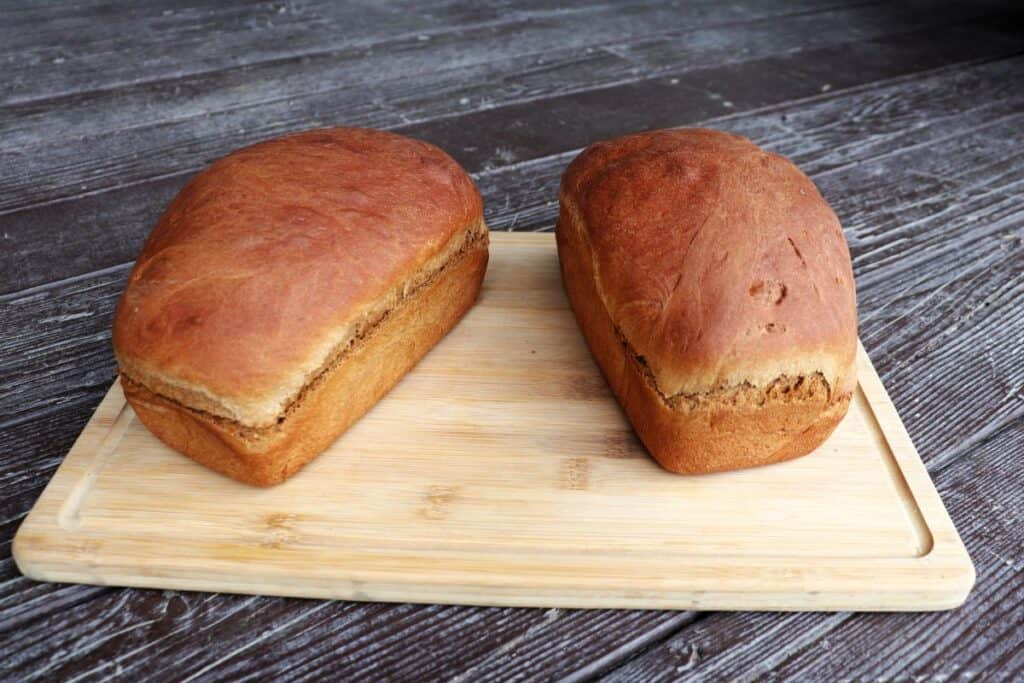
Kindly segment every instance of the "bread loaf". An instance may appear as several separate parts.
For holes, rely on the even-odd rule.
[[[556,239],[567,295],[590,349],[644,445],[664,468],[679,473],[704,473],[761,465],[804,455],[821,444],[845,415],[854,389],[857,340],[855,288],[849,253],[838,219],[810,180],[788,159],[762,150],[743,137],[705,129],[681,129],[643,133],[591,145],[570,164],[562,181]]]
[[[322,451],[394,385],[455,324],[476,299],[488,260],[488,239],[479,192],[461,167],[437,147],[386,132],[338,128],[301,133],[250,146],[219,160],[188,183],[159,220],[135,264],[115,314],[113,340],[125,394],[141,421],[162,441],[212,469],[249,484],[270,485],[284,480]]]

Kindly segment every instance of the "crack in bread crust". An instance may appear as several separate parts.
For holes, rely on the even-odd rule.
[[[653,373],[643,356],[636,353],[618,326],[613,324],[614,331],[626,354],[633,362],[647,384],[666,406],[677,412],[688,412],[713,408],[748,406],[763,406],[769,401],[776,402],[821,401],[827,404],[831,402],[832,392],[830,384],[822,372],[816,372],[798,375],[780,375],[764,386],[757,386],[749,382],[719,387],[714,390],[696,393],[681,392],[673,395],[665,395],[658,386]]]
[[[392,290],[397,293],[395,304],[391,307],[380,311],[371,319],[364,320],[348,339],[339,344],[326,361],[288,402],[274,421],[266,425],[248,425],[233,419],[188,404],[153,389],[119,368],[119,374],[122,380],[154,397],[229,429],[244,439],[257,441],[273,436],[281,430],[288,417],[300,407],[305,397],[335,369],[340,365],[351,352],[372,338],[374,331],[389,317],[437,280],[446,270],[460,262],[476,249],[481,248],[486,249],[489,243],[489,234],[482,220],[465,232],[460,245],[438,266],[425,273],[418,273]]]

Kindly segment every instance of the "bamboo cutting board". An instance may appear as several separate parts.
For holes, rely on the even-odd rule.
[[[491,263],[480,302],[448,337],[375,408],[326,452],[291,480],[273,489],[254,489],[219,476],[162,446],[138,421],[115,383],[16,535],[13,551],[20,570],[38,580],[343,599],[539,606],[698,609],[916,610],[952,608],[964,600],[975,578],[972,563],[864,350],[859,357],[860,386],[847,419],[818,451],[802,459],[749,471],[690,477],[666,474],[643,452],[590,357],[563,293],[552,235],[493,234]]]

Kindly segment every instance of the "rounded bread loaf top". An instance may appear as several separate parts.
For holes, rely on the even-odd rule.
[[[163,214],[140,254],[119,303],[114,322],[114,347],[120,366],[131,378],[192,407],[253,426],[270,424],[344,342],[368,320],[400,298],[402,285],[416,272],[433,266],[467,230],[482,229],[482,202],[474,183],[462,168],[439,148],[392,133],[356,128],[335,128],[304,132],[252,145],[218,160],[188,183]]]
[[[765,387],[780,376],[797,377],[821,373],[833,392],[848,393],[855,384],[854,363],[857,341],[855,286],[849,252],[839,221],[812,181],[789,160],[761,149],[744,137],[706,129],[679,129],[641,133],[591,145],[570,164],[562,181],[561,201],[579,225],[590,250],[599,295],[623,343],[647,367],[659,393],[666,399],[746,385]]]

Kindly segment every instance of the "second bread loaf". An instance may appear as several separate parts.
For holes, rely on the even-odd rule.
[[[639,134],[592,145],[571,163],[562,181],[557,241],[566,292],[589,347],[643,443],[661,465],[678,473],[704,473],[760,465],[805,455],[823,442],[846,413],[856,381],[857,326],[854,281],[848,249],[837,218],[814,185],[793,163],[738,136],[705,129],[680,129]]]

